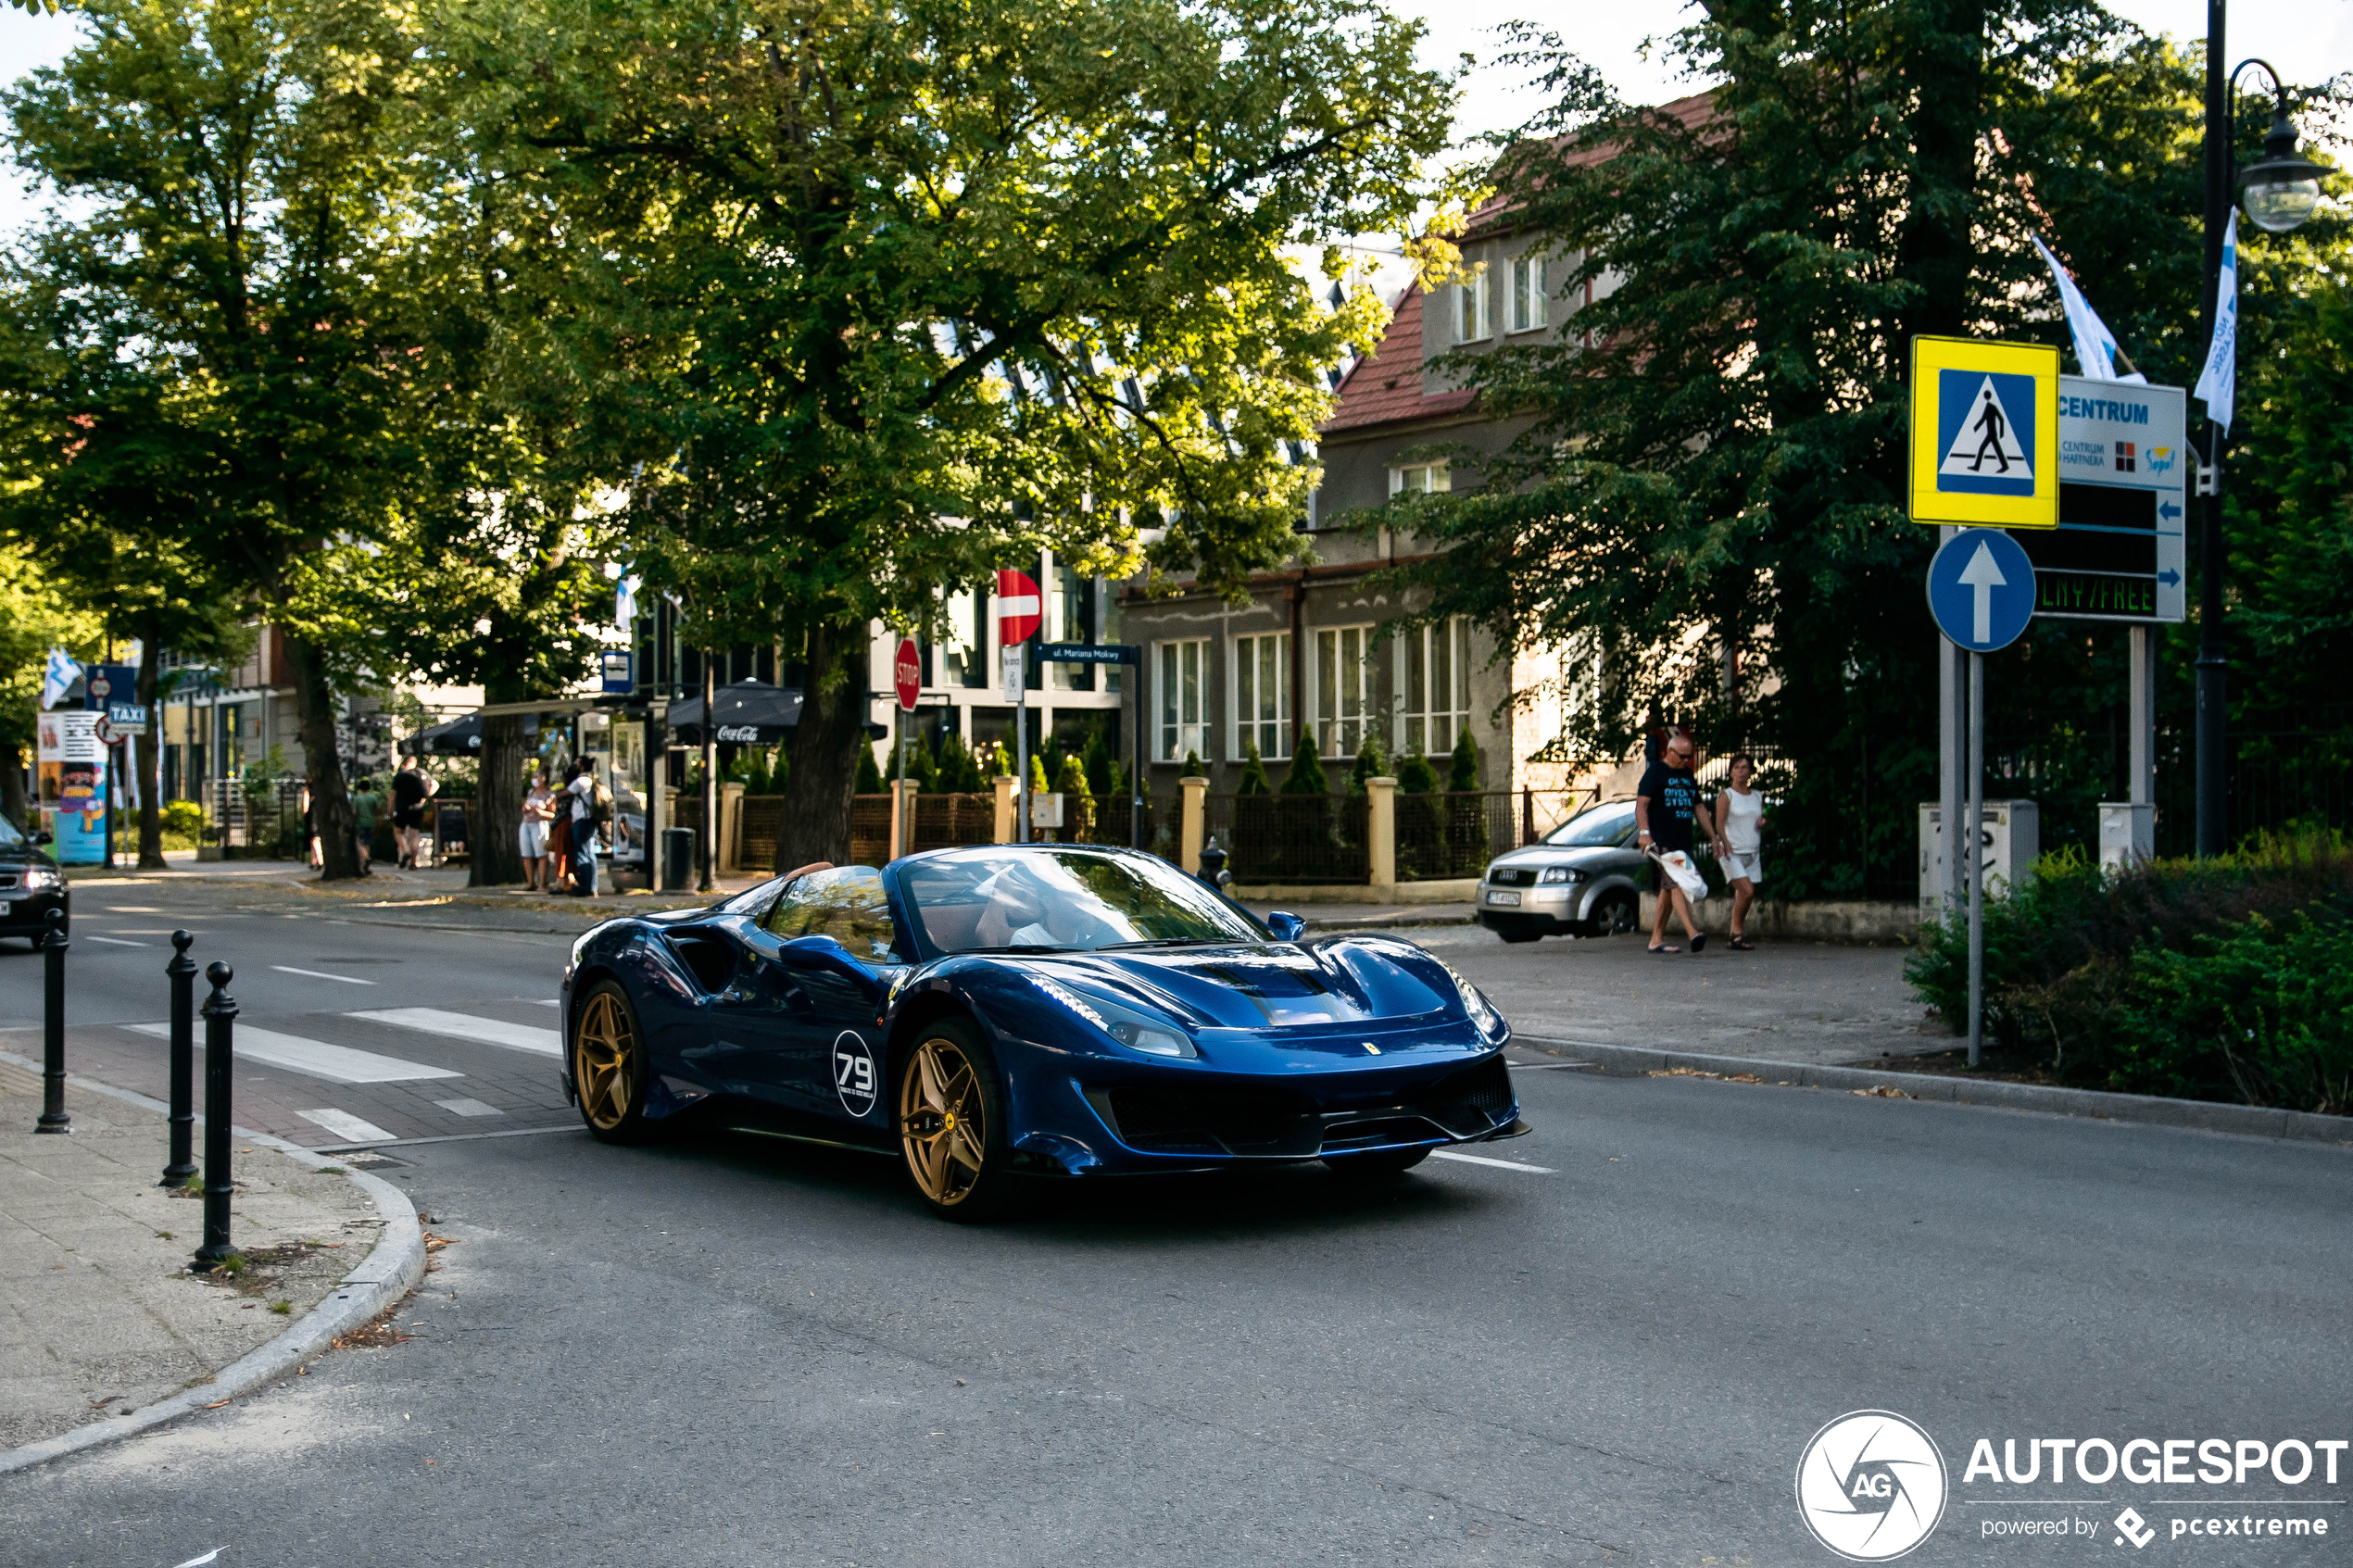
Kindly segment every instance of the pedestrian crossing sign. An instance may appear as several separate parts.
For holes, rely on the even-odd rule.
[[[2059,352],[2056,346],[1921,335],[1913,340],[1910,419],[1910,517],[1917,522],[2025,528],[2057,527]]]

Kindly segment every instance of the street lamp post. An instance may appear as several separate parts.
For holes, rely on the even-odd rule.
[[[2317,205],[2322,167],[2296,157],[2296,132],[2287,115],[2287,93],[2273,67],[2259,59],[2246,60],[2224,75],[2226,0],[2209,0],[2206,70],[2205,212],[2206,340],[2211,345],[2218,314],[2227,222],[2237,176],[2234,153],[2236,82],[2248,68],[2259,66],[2272,82],[2276,113],[2261,160],[2246,170],[2244,208],[2249,220],[2267,232],[2285,232],[2301,225]],[[2196,853],[2203,858],[2221,854],[2227,847],[2227,655],[2223,639],[2225,556],[2222,531],[2222,463],[2225,434],[2209,404],[2206,420],[2206,465],[2200,476],[2200,645],[2196,665]]]

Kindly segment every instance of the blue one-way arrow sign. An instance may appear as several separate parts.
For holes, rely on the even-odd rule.
[[[1931,561],[1926,583],[1930,607],[1940,630],[1957,646],[1973,652],[1993,652],[2020,637],[2032,619],[2037,596],[2033,568],[2024,549],[2006,533],[1991,528],[1965,528],[1942,546]]]
[[[2158,580],[2170,588],[2178,585],[2182,580],[2181,573],[2170,568],[2158,574]]]
[[[2178,519],[2183,515],[2183,509],[2169,500],[2159,502],[2158,510],[2159,517],[2169,521]]]

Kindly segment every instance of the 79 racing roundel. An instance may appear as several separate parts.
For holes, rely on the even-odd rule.
[[[839,1102],[851,1117],[863,1119],[875,1106],[879,1089],[879,1073],[874,1058],[862,1037],[856,1031],[843,1031],[836,1040],[832,1056],[832,1071]]]

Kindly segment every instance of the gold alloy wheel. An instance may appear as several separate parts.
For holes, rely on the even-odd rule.
[[[987,1133],[980,1085],[971,1060],[953,1039],[936,1035],[922,1042],[902,1079],[900,1110],[902,1142],[908,1167],[927,1198],[943,1207],[953,1207],[969,1196],[981,1173]]]
[[[583,1111],[595,1127],[610,1132],[619,1127],[631,1109],[636,1044],[627,1012],[618,993],[609,989],[597,992],[588,1001],[577,1031],[575,1051],[575,1076]]]

